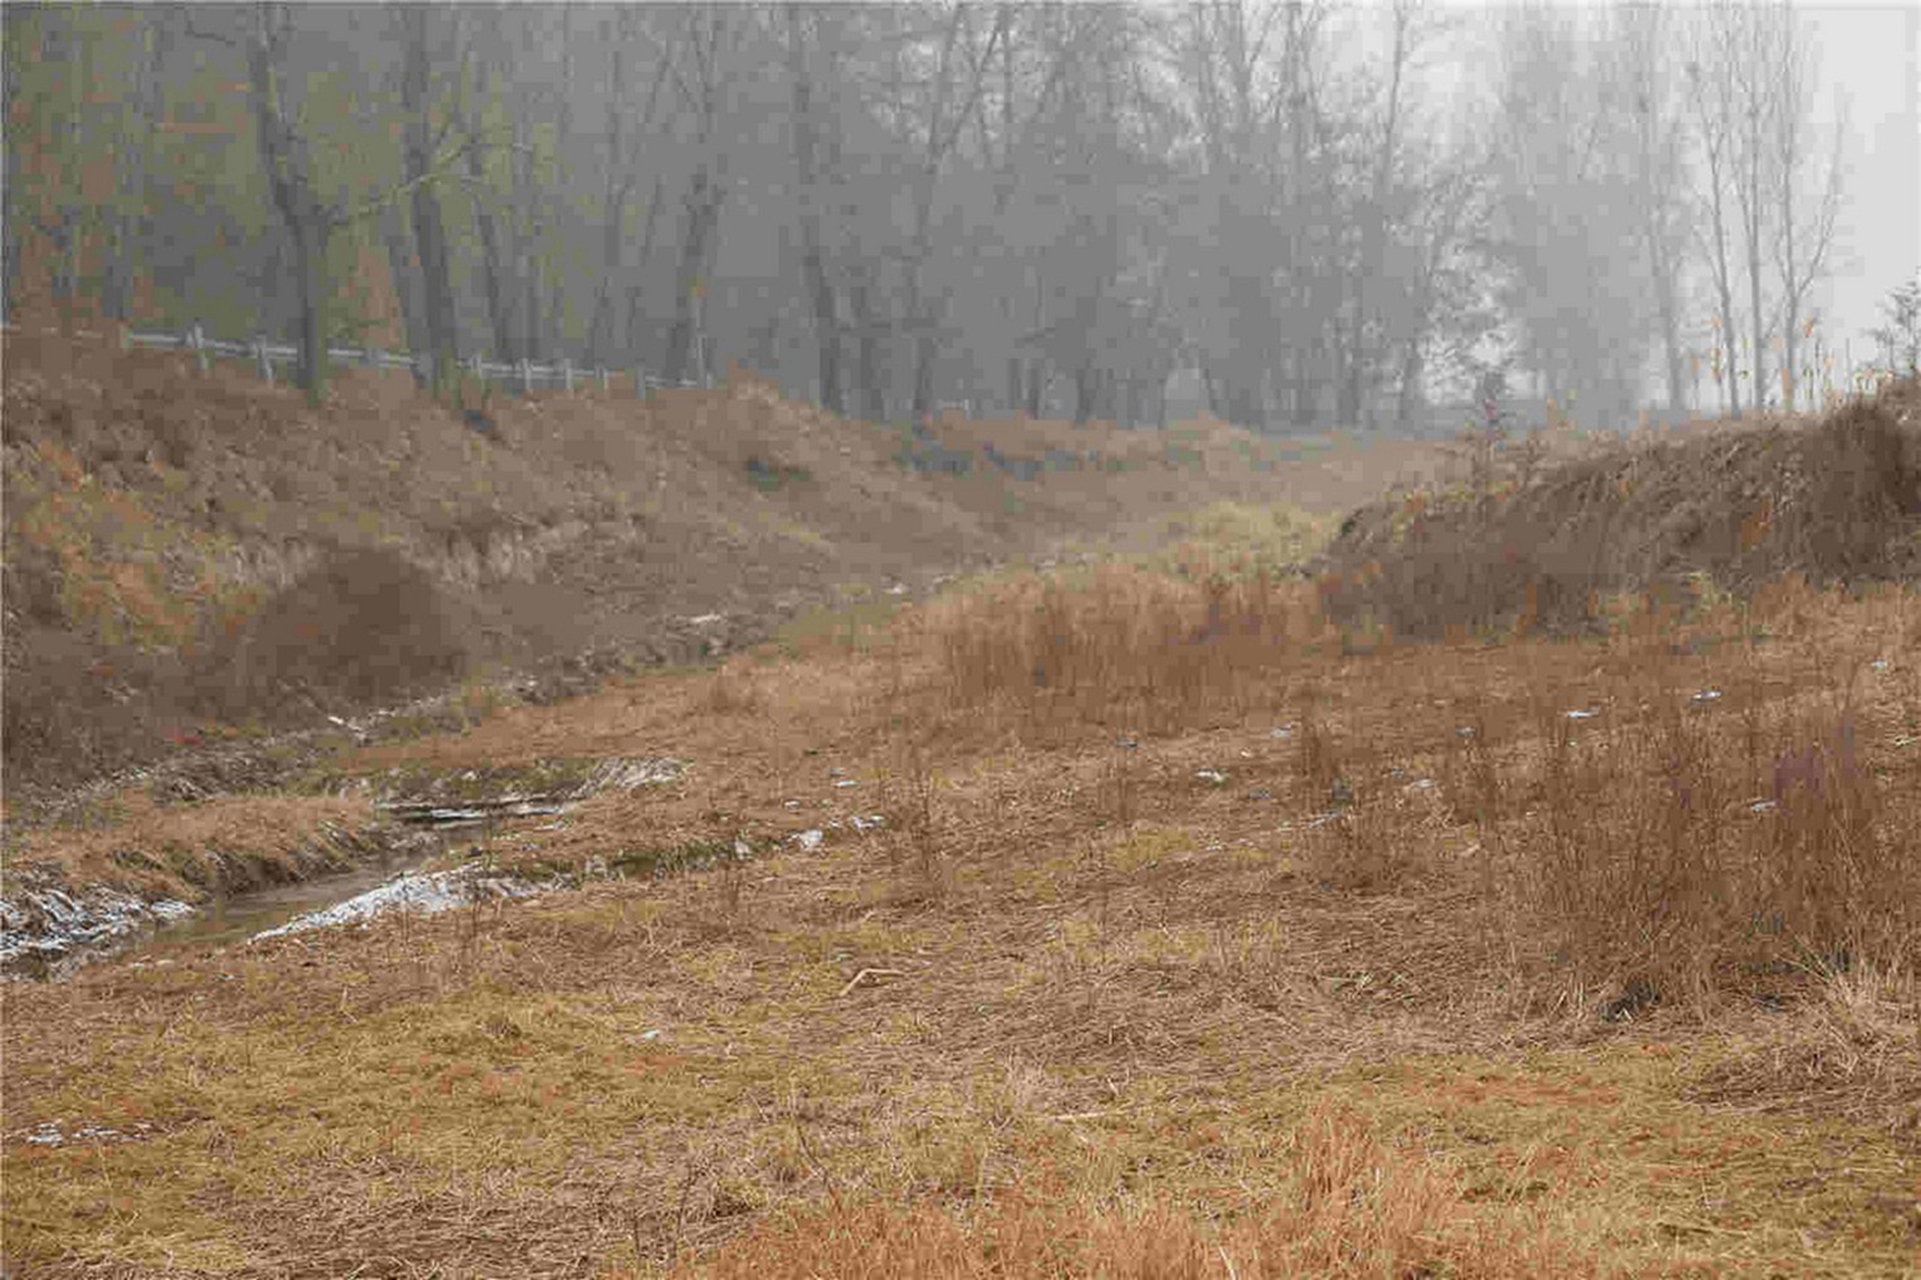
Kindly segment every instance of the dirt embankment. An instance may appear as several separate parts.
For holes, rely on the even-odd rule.
[[[60,785],[194,746],[220,734],[290,728],[506,671],[546,670],[558,680],[634,663],[687,660],[756,637],[805,607],[1088,538],[1221,500],[1288,501],[1327,511],[1364,499],[1395,469],[1430,460],[1425,447],[1266,441],[1213,422],[1145,432],[1044,422],[938,422],[915,428],[852,422],[785,400],[768,384],[743,375],[716,391],[669,392],[640,403],[618,392],[493,399],[478,423],[424,397],[404,375],[345,371],[321,409],[235,368],[200,374],[187,358],[13,332],[5,338],[5,758],[17,817],[35,785]]]
[[[1711,589],[1745,596],[1761,585],[1793,573],[1819,585],[1912,580],[1921,569],[1921,384],[1909,380],[1809,419],[1733,425],[1640,443],[1623,442],[1545,467],[1523,447],[1482,457],[1475,481],[1448,489],[1424,488],[1375,501],[1349,516],[1327,550],[1324,594],[1332,613],[1346,623],[1386,627],[1395,635],[1426,638],[1493,629],[1577,631],[1601,625],[1611,596],[1649,591],[1681,602]]]

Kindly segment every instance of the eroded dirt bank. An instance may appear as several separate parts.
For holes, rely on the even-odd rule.
[[[1326,439],[1266,440],[1211,422],[1156,431],[1024,421],[886,426],[833,419],[743,377],[716,391],[660,394],[643,403],[595,393],[503,403],[484,434],[420,396],[405,377],[348,372],[320,410],[231,369],[199,374],[182,359],[10,333],[5,360],[7,894],[0,917],[10,961],[34,968],[178,916],[198,904],[338,870],[390,852],[395,832],[368,800],[319,794],[331,762],[359,747],[478,724],[502,707],[576,697],[623,673],[716,658],[780,633],[796,644],[824,631],[871,624],[960,574],[1016,559],[1073,559],[1116,547],[1140,551],[1187,537],[1237,538],[1275,561],[1296,557],[1329,517],[1389,477],[1427,475],[1437,460],[1431,446]]]

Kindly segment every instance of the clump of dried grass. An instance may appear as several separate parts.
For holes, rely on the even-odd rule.
[[[1019,1277],[1098,1276],[1162,1280],[1453,1274],[1491,1277],[1589,1274],[1594,1270],[1526,1215],[1470,1205],[1449,1170],[1408,1146],[1380,1139],[1365,1120],[1337,1104],[1320,1106],[1272,1150],[1268,1163],[1284,1170],[1270,1192],[1231,1210],[1151,1191],[1110,1204],[1009,1195],[979,1205],[846,1203],[812,1206],[768,1223],[675,1274],[762,1278],[832,1276]]]
[[[914,619],[919,638],[936,662],[946,712],[986,710],[1005,712],[1030,731],[1068,731],[1091,725],[1166,733],[1244,711],[1263,675],[1286,669],[1299,655],[1334,641],[1308,584],[1264,572],[1237,579],[1219,575],[1196,583],[1122,564],[1108,564],[1081,575],[1033,575],[1002,579],[933,603]]]
[[[1087,573],[1008,578],[926,608],[913,620],[940,718],[987,714],[1037,743],[1085,741],[1089,730],[1175,734],[1244,722],[1252,710],[1289,702],[1300,717],[1292,744],[1299,844],[1316,879],[1342,891],[1393,892],[1429,868],[1435,824],[1466,824],[1477,838],[1476,856],[1456,865],[1492,908],[1501,907],[1529,952],[1568,967],[1578,990],[1629,989],[1669,999],[1746,985],[1770,966],[1908,957],[1920,928],[1921,879],[1904,842],[1921,796],[1905,757],[1879,758],[1842,675],[1862,640],[1844,641],[1814,622],[1841,602],[1798,581],[1772,587],[1753,605],[1733,596],[1709,614],[1681,614],[1648,595],[1586,673],[1553,643],[1531,644],[1502,665],[1523,706],[1493,730],[1484,705],[1428,741],[1442,813],[1414,804],[1403,779],[1377,776],[1384,743],[1410,732],[1385,710],[1398,700],[1422,704],[1422,671],[1450,661],[1441,649],[1403,661],[1362,656],[1337,673],[1312,663],[1312,653],[1338,648],[1310,586],[1260,575],[1195,582],[1112,564]],[[1369,721],[1338,744],[1321,702],[1372,706]],[[1860,606],[1899,647],[1912,635],[1898,602]],[[1787,643],[1786,657],[1756,658],[1754,644],[1773,633]]]
[[[1914,945],[1921,884],[1902,833],[1913,816],[1912,796],[1898,798],[1870,772],[1859,753],[1859,722],[1844,708],[1773,717],[1745,743],[1726,720],[1684,710],[1685,700],[1645,710],[1622,706],[1613,725],[1589,733],[1564,722],[1551,727],[1528,787],[1534,802],[1499,837],[1515,853],[1514,900],[1578,970],[1656,986],[1669,993],[1703,992],[1784,963],[1844,968],[1859,956],[1899,957]]]

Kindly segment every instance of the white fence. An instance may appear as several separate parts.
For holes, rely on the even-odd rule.
[[[673,387],[694,388],[712,384],[694,380],[670,382],[647,372],[641,364],[620,370],[577,365],[565,358],[553,365],[543,365],[524,360],[514,363],[495,362],[477,354],[459,362],[463,374],[480,380],[516,386],[523,394],[539,389],[560,389],[570,393],[580,387],[594,386],[607,391],[614,377],[631,373],[637,394]],[[298,367],[300,353],[296,347],[271,343],[259,336],[244,343],[207,337],[197,323],[182,334],[121,329],[121,345],[192,351],[202,371],[207,371],[215,358],[248,360],[262,377],[272,383],[277,366]],[[431,380],[432,358],[370,347],[356,348],[329,348],[329,358],[342,365],[388,370],[405,369],[424,382]]]

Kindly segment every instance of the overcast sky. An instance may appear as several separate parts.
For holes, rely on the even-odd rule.
[[[1844,139],[1846,198],[1826,309],[1832,340],[1852,339],[1856,362],[1873,358],[1872,343],[1863,335],[1881,321],[1879,304],[1893,287],[1921,270],[1921,6],[1912,4],[1807,6],[1807,14],[1821,46],[1821,68],[1830,93],[1842,99],[1847,125]]]

